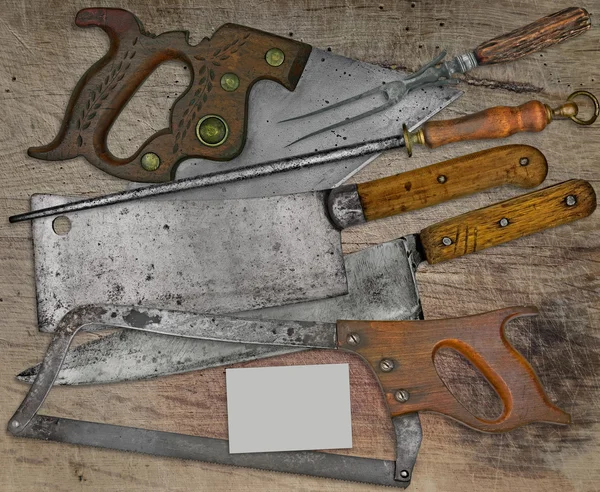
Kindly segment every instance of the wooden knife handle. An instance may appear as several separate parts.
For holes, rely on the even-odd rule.
[[[542,183],[548,172],[546,157],[538,149],[525,145],[508,145],[485,150],[393,176],[356,185],[362,206],[364,215],[367,220],[374,220],[402,212],[419,209],[498,186],[508,184],[524,188],[532,188]]]
[[[532,23],[479,45],[473,52],[479,65],[485,65],[516,60],[533,52],[539,51],[560,42],[583,33],[591,27],[591,22],[589,14],[584,8],[570,7],[542,18]]]
[[[220,27],[210,39],[206,38],[194,47],[188,43],[188,33],[184,31],[167,32],[157,36],[146,32],[141,23],[132,13],[122,9],[88,8],[77,13],[76,24],[80,27],[98,26],[108,34],[110,41],[108,53],[88,69],[74,89],[59,133],[51,144],[28,149],[30,156],[46,160],[65,160],[81,155],[98,168],[117,177],[142,182],[161,182],[173,179],[176,166],[185,157],[198,157],[216,160],[228,160],[238,155],[244,146],[247,128],[247,104],[250,89],[257,80],[268,79],[276,81],[293,91],[301,76],[311,50],[309,45],[239,25],[227,24]],[[171,109],[170,124],[149,138],[133,156],[123,159],[110,154],[107,144],[109,130],[127,103],[151,73],[162,63],[169,60],[179,60],[188,66],[191,79],[189,87],[176,101]]]
[[[479,315],[455,319],[412,321],[338,321],[339,347],[359,354],[369,363],[380,382],[392,416],[422,411],[439,413],[455,419],[474,429],[487,432],[506,431],[531,422],[570,423],[570,416],[551,403],[534,371],[527,361],[506,339],[504,329],[507,323],[516,317],[537,315],[539,311],[534,307],[512,307]],[[468,359],[486,378],[499,395],[504,407],[500,416],[495,419],[482,419],[471,414],[449,391],[435,369],[434,360],[435,353],[442,348],[454,349]]]
[[[420,236],[426,260],[431,264],[442,262],[497,245],[546,229],[578,220],[591,214],[596,209],[596,196],[591,184],[583,180],[570,180],[565,182],[487,207],[464,214],[428,227],[421,232]]]

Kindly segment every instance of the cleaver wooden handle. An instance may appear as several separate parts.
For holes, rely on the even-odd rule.
[[[547,175],[548,168],[545,156],[536,148],[525,145],[507,145],[481,151],[396,175],[356,185],[366,220],[375,220],[403,212],[423,208],[498,186],[509,184],[524,188],[532,188],[542,183]]]
[[[534,52],[540,51],[555,44],[583,33],[591,27],[590,15],[584,8],[574,7],[569,7],[540,19],[523,27],[480,44],[473,52],[479,65],[485,65],[513,61]]]
[[[589,182],[582,180],[570,180],[559,184],[487,207],[458,216],[431,226],[421,231],[420,236],[426,260],[433,264],[452,259],[553,227],[575,221],[590,215],[596,209],[596,198],[594,190]]]
[[[189,32],[173,31],[155,35],[147,32],[140,21],[129,11],[111,8],[88,8],[78,12],[75,22],[81,28],[99,27],[109,35],[110,45],[107,54],[91,66],[79,81],[72,93],[59,133],[50,144],[28,149],[29,156],[52,161],[84,156],[91,164],[114,176],[140,182],[162,182],[172,180],[178,163],[189,156],[223,161],[233,159],[241,152],[246,141],[248,97],[253,84],[264,78],[280,83],[289,90],[295,90],[311,51],[309,45],[240,25],[226,24],[220,27],[208,38],[193,46],[188,43]],[[189,68],[191,82],[187,89],[174,103],[171,109],[169,126],[152,135],[134,154],[127,158],[118,158],[111,153],[107,144],[108,133],[121,112],[146,79],[163,63],[175,59]]]
[[[551,403],[534,371],[527,361],[506,339],[504,329],[507,323],[516,317],[537,315],[539,311],[534,307],[513,307],[469,317],[438,320],[410,321],[339,321],[337,329],[340,348],[358,353],[369,363],[380,382],[392,416],[422,411],[439,413],[455,419],[477,430],[488,432],[506,431],[531,422],[570,423],[570,416]],[[434,363],[435,353],[442,348],[454,349],[468,359],[481,373],[496,391],[503,403],[503,412],[495,419],[482,419],[470,413],[450,392],[437,372]]]

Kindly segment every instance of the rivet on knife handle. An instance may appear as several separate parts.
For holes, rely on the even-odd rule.
[[[292,91],[298,82],[311,50],[309,45],[238,25],[224,24],[209,39],[205,38],[195,46],[189,45],[187,31],[169,32],[157,36],[147,33],[138,19],[127,10],[106,8],[90,8],[79,11],[75,23],[81,27],[98,26],[109,35],[111,44],[108,53],[88,69],[75,88],[70,100],[59,134],[50,144],[29,149],[29,156],[47,160],[63,160],[81,155],[94,165],[112,175],[130,180],[148,182],[163,182],[172,180],[176,165],[185,157],[201,157],[220,160],[232,159],[241,152],[246,138],[246,116],[248,93],[254,83],[261,79],[275,80]],[[148,139],[135,154],[125,159],[118,158],[111,154],[106,142],[109,130],[129,100],[153,71],[162,63],[169,60],[180,60],[190,68],[191,84],[172,106],[169,128],[161,130]]]
[[[570,180],[565,182],[487,207],[464,214],[428,227],[420,232],[420,236],[426,259],[431,265],[475,252],[553,227],[571,222],[590,215],[596,209],[596,198],[594,190],[589,182],[582,180]]]
[[[359,353],[371,366],[383,388],[388,406],[393,417],[418,411],[435,412],[451,417],[475,429],[486,432],[506,431],[531,422],[544,422],[560,424],[569,424],[571,420],[569,415],[551,403],[534,371],[527,361],[507,340],[504,333],[505,324],[516,317],[537,315],[539,311],[534,307],[512,307],[488,313],[463,318],[417,321],[339,321],[337,329],[340,348]],[[442,348],[454,349],[464,356],[482,373],[498,394],[503,404],[503,412],[495,419],[482,419],[471,414],[449,391],[438,374],[433,361],[435,353]],[[362,341],[352,346],[346,342],[352,333]],[[410,324],[419,323],[418,330]]]
[[[398,213],[423,208],[498,186],[510,184],[524,188],[532,188],[542,183],[547,175],[548,166],[544,155],[536,148],[524,145],[508,145],[488,149],[389,177],[358,184],[357,190],[366,220],[375,220]]]
[[[600,105],[597,98],[592,94],[586,91],[577,91],[569,96],[567,102],[554,109],[535,99],[517,107],[499,106],[455,119],[428,122],[414,132],[409,132],[405,124],[403,127],[405,144],[408,154],[412,156],[412,146],[418,144],[433,148],[461,141],[504,138],[519,132],[540,132],[554,119],[568,118],[581,125],[589,125],[595,122],[600,112]],[[589,97],[594,106],[594,113],[589,119],[583,120],[578,117],[579,108],[573,99],[579,96]]]

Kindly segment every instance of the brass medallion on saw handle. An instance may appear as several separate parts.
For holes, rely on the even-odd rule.
[[[80,27],[100,27],[109,35],[110,43],[109,52],[85,73],[74,89],[59,134],[50,144],[28,149],[29,156],[47,160],[65,160],[81,155],[98,168],[117,177],[142,182],[161,182],[173,180],[177,163],[187,157],[200,157],[215,160],[229,160],[237,156],[244,146],[247,128],[247,103],[250,89],[257,80],[266,79],[278,82],[289,90],[295,90],[311,51],[309,45],[239,25],[227,24],[220,27],[210,39],[205,38],[196,46],[189,45],[187,31],[176,31],[155,35],[146,32],[138,19],[127,10],[106,8],[88,8],[77,13],[76,24]],[[190,68],[191,84],[171,108],[170,126],[152,135],[132,157],[121,159],[111,154],[107,145],[108,133],[124,107],[150,74],[162,63],[169,60],[180,60]]]

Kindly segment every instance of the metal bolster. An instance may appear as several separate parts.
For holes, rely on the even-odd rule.
[[[478,63],[475,57],[474,52],[470,52],[459,55],[455,57],[450,61],[445,63],[448,71],[448,77],[454,73],[464,73],[478,66]]]
[[[366,222],[363,209],[357,189],[357,185],[351,184],[340,186],[331,190],[328,197],[327,204],[330,219],[338,229],[344,229],[348,227],[364,223]]]

